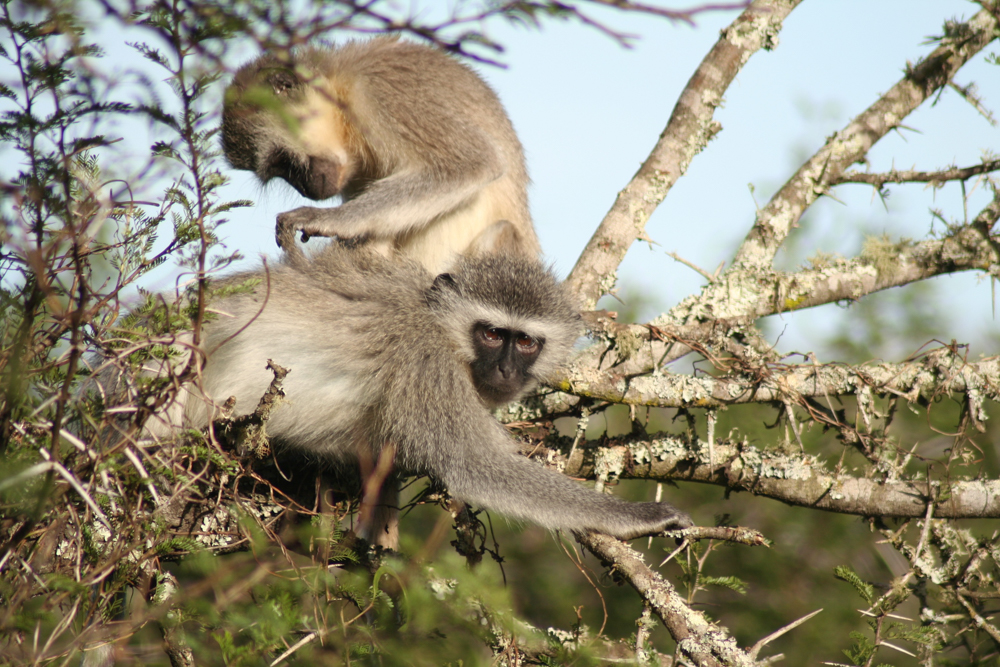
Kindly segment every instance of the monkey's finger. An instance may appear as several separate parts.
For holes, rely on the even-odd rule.
[[[287,250],[295,245],[295,227],[283,224],[282,223],[279,215],[279,220],[276,225],[275,232],[275,239],[278,246],[283,249]]]

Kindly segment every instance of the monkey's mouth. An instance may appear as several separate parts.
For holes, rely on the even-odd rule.
[[[489,407],[499,407],[515,400],[527,389],[525,381],[521,377],[516,380],[512,378],[505,378],[498,373],[488,382],[482,382],[474,378],[474,384],[478,392]]]
[[[344,171],[338,162],[324,157],[309,156],[307,165],[300,157],[283,150],[277,150],[269,155],[264,169],[265,175],[264,182],[273,178],[281,178],[294,187],[302,196],[317,201],[325,200],[340,194],[343,184]]]

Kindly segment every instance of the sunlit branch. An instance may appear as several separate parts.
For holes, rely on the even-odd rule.
[[[966,180],[975,176],[1000,170],[1000,160],[989,160],[979,164],[966,167],[952,167],[936,171],[900,170],[893,170],[883,173],[869,173],[854,171],[847,171],[831,181],[831,185],[854,183],[869,184],[881,189],[886,183],[924,183],[939,184],[949,181]]]
[[[984,8],[966,23],[950,28],[948,38],[927,57],[908,69],[904,77],[879,99],[828,140],[822,148],[809,158],[758,214],[756,222],[737,253],[730,272],[746,269],[767,269],[791,230],[811,204],[823,194],[849,166],[863,159],[874,144],[889,132],[899,127],[904,119],[939,89],[948,84],[959,69],[998,36],[998,18],[990,11]]]
[[[853,366],[844,364],[804,365],[763,365],[757,368],[735,368],[739,372],[724,377],[682,375],[669,373],[658,376],[625,377],[613,371],[587,371],[575,368],[560,380],[557,388],[583,397],[605,401],[653,407],[703,408],[752,403],[786,402],[800,398],[851,395],[864,391],[901,396],[914,401],[919,398],[958,392],[1000,401],[1000,388],[990,379],[1000,376],[1000,356],[970,362],[961,357],[950,347],[935,349],[916,360],[896,364],[875,362]]]
[[[680,96],[669,120],[652,151],[633,178],[620,193],[569,275],[567,282],[580,297],[585,308],[591,308],[614,284],[616,270],[634,240],[642,236],[649,217],[688,168],[691,161],[722,127],[713,119],[715,110],[722,102],[724,93],[754,52],[774,47],[784,19],[801,0],[757,0],[726,29],[690,79]]]

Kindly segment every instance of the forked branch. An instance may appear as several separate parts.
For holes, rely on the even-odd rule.
[[[649,217],[688,168],[691,161],[722,127],[712,118],[730,84],[752,55],[759,50],[773,47],[784,19],[802,0],[755,0],[721,35],[720,39],[704,59],[681,93],[666,127],[650,154],[630,182],[619,194],[614,204],[590,240],[567,280],[573,291],[579,296],[584,308],[589,309],[614,285],[617,268],[634,241],[642,236]]]
[[[930,54],[908,70],[902,79],[884,95],[837,133],[801,167],[758,214],[756,222],[737,253],[730,272],[751,269],[760,270],[770,266],[776,253],[793,227],[812,203],[827,191],[841,176],[851,164],[862,160],[875,143],[902,123],[905,118],[938,90],[949,83],[960,68],[998,36],[998,19],[989,9],[982,9],[966,23],[950,27],[948,37]]]

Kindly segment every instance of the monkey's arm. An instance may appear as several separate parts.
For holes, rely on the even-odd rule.
[[[408,467],[425,471],[445,484],[452,495],[475,506],[496,511],[511,518],[532,522],[547,528],[606,533],[620,539],[629,539],[693,525],[689,516],[668,504],[652,502],[633,503],[596,492],[558,473],[548,470],[516,453],[510,435],[485,411],[459,410],[426,416],[436,423],[434,441],[418,442],[403,440],[405,433],[413,434],[427,431],[426,427],[406,428],[402,422],[396,441],[405,443],[401,455],[425,454],[423,462],[411,461]]]
[[[504,449],[488,453],[475,448],[444,471],[442,478],[452,494],[476,506],[494,510],[509,517],[529,521],[547,528],[606,533],[619,539],[629,539],[693,525],[689,516],[666,503],[648,502],[633,503],[594,491],[558,473],[548,470],[510,450],[508,444]]]
[[[496,152],[484,142],[477,149],[446,168],[441,165],[420,163],[406,165],[387,176],[374,180],[358,194],[350,197],[340,206],[327,208],[303,207],[278,215],[277,222],[280,237],[281,230],[290,228],[304,233],[308,236],[369,237],[377,239],[394,239],[422,228],[439,218],[459,208],[467,205],[489,185],[505,174]]]

